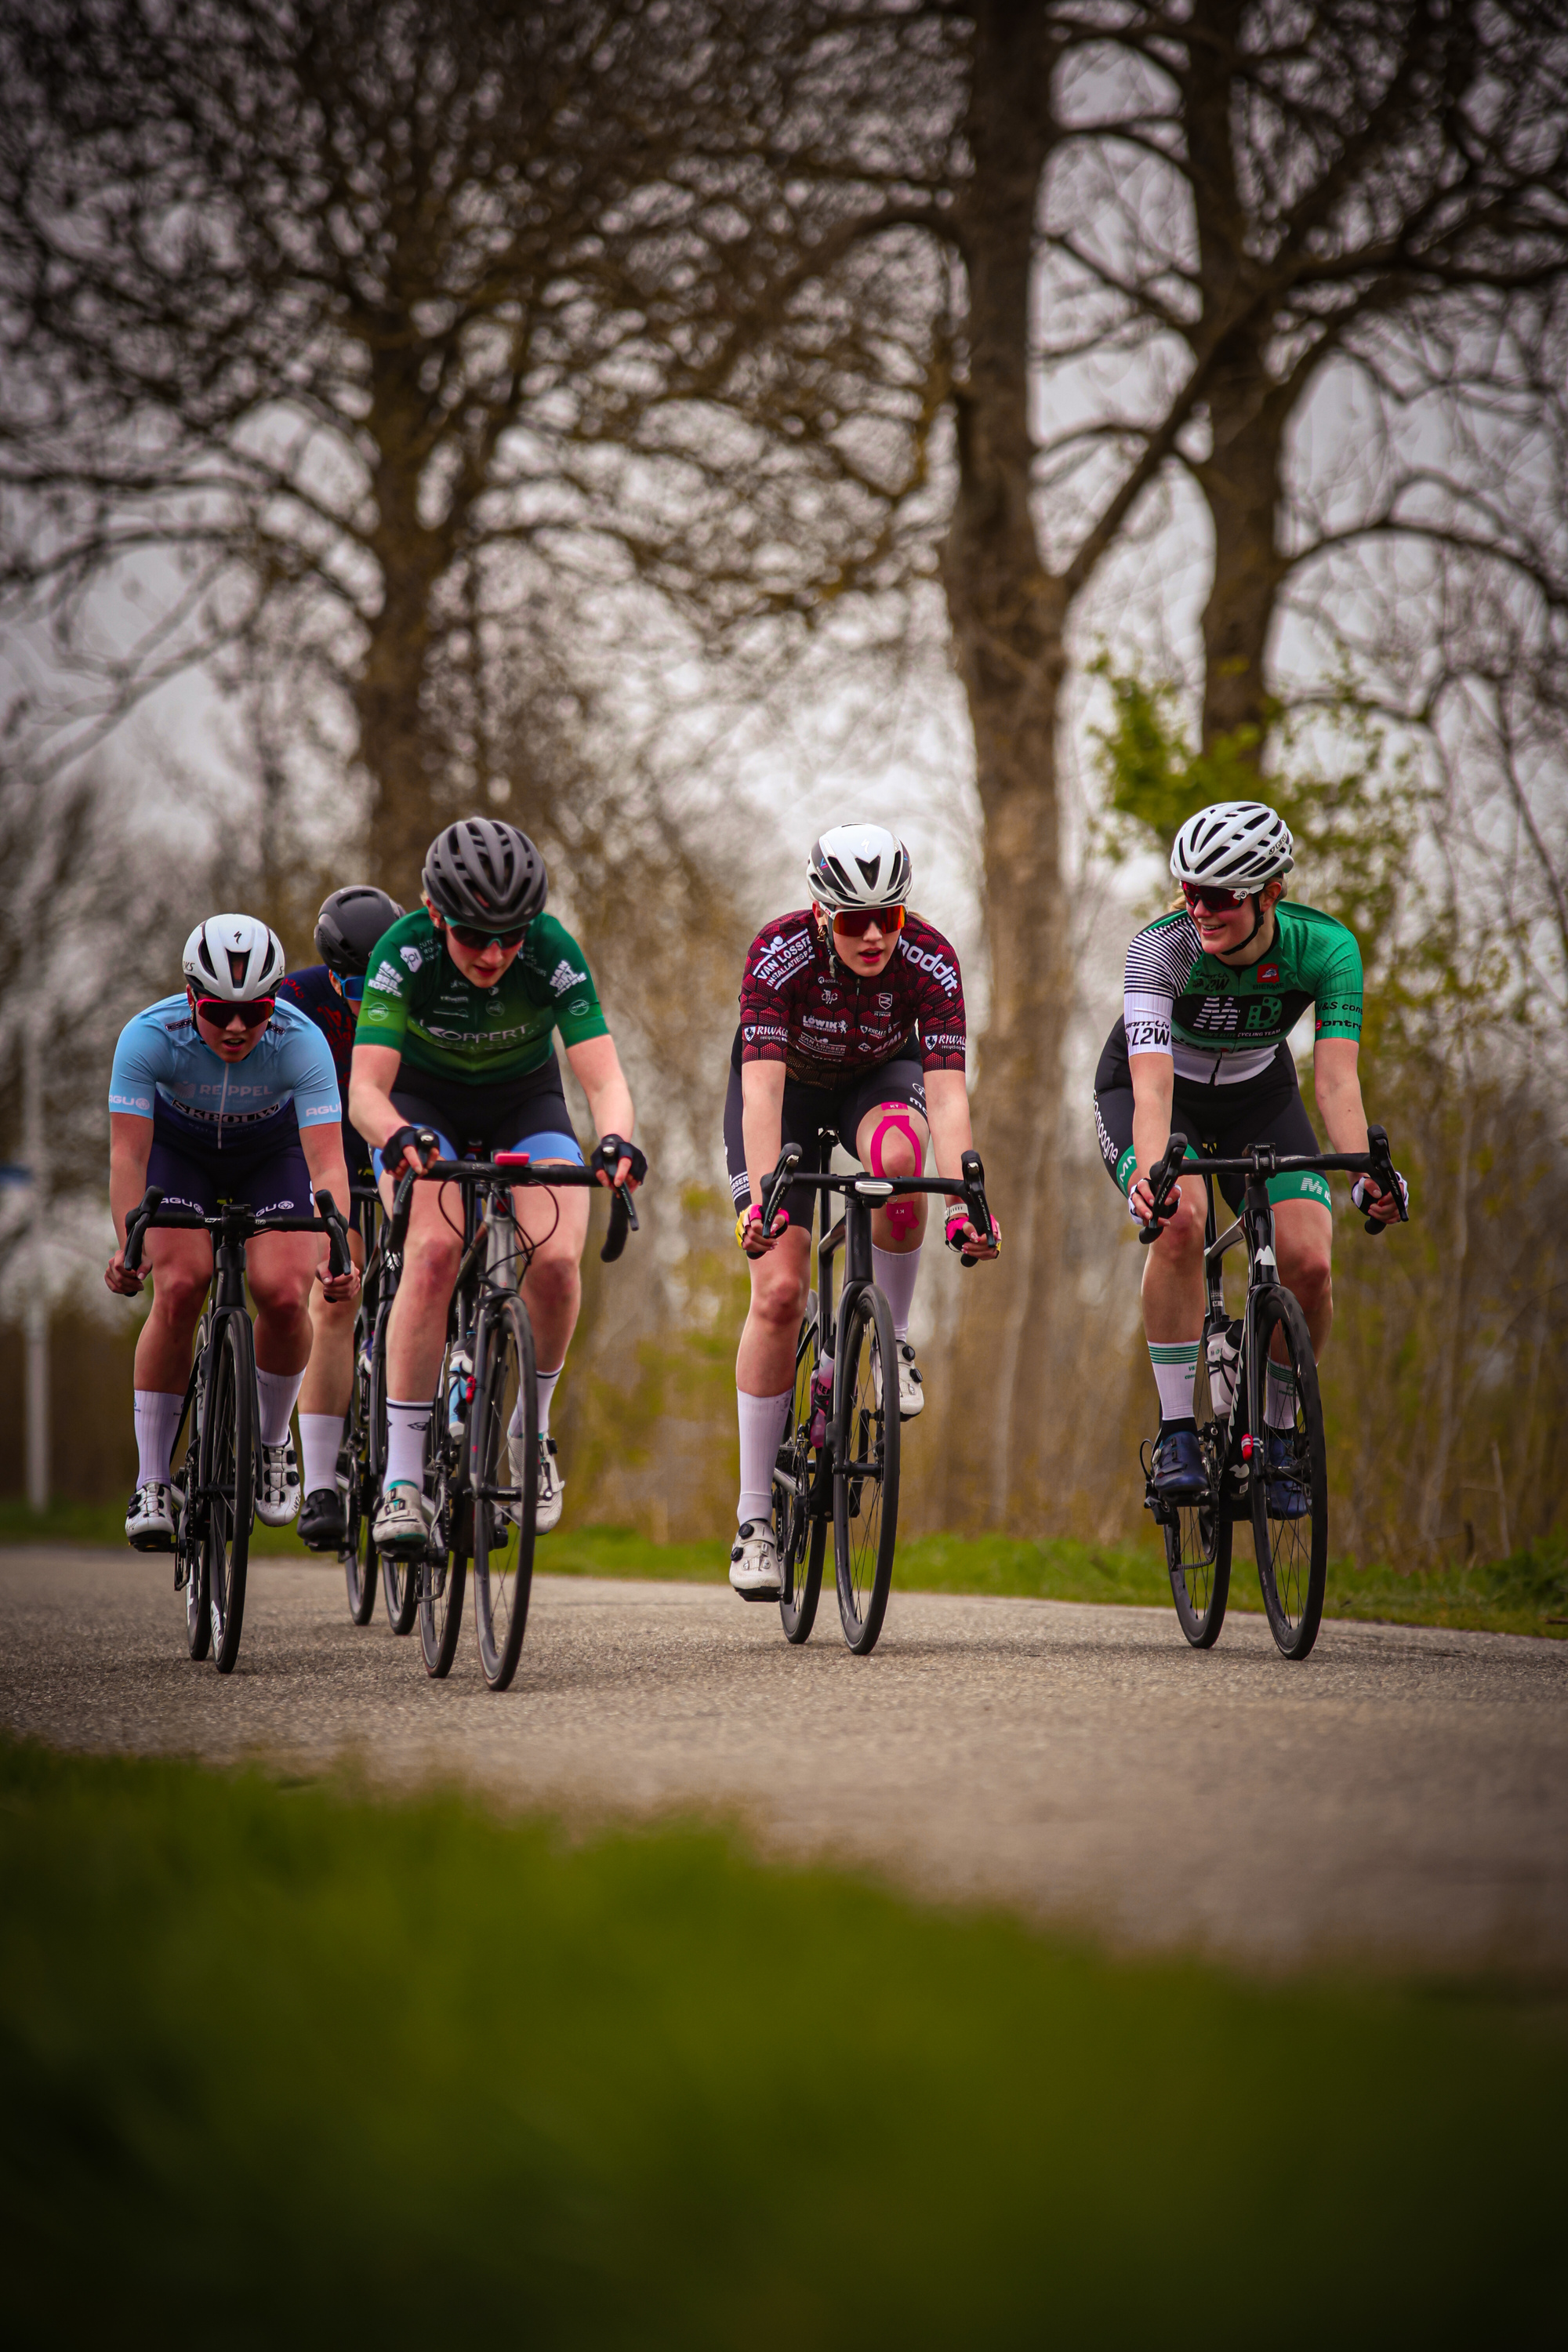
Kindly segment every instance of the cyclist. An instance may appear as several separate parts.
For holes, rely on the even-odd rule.
[[[791,1398],[798,1333],[808,1294],[814,1192],[800,1185],[786,1193],[779,1229],[770,1240],[762,1230],[763,1184],[786,1141],[801,1146],[805,1171],[825,1167],[818,1134],[826,1129],[876,1176],[920,1175],[930,1141],[938,1174],[956,1176],[972,1139],[965,1079],[966,1026],[959,960],[946,938],[906,908],[912,870],[905,845],[882,825],[846,824],[822,835],[805,867],[812,904],[764,926],[747,953],[724,1118],[724,1139],[740,1245],[750,1261],[751,1301],[736,1364],[742,1480],[729,1580],[741,1594],[775,1594],[782,1589],[770,1499],[773,1470]],[[914,1418],[925,1402],[908,1328],[926,1222],[927,1198],[914,1195],[873,1213],[873,1277],[889,1300],[896,1337],[900,1417]],[[995,1257],[1000,1236],[983,1243],[962,1205],[949,1206],[945,1240],[966,1258]]]
[[[212,1213],[222,1199],[247,1202],[260,1214],[304,1213],[316,1188],[347,1204],[348,1182],[340,1132],[341,1108],[331,1055],[319,1031],[299,1009],[276,1001],[285,959],[277,935],[255,918],[228,912],[198,924],[184,948],[184,992],[153,1004],[124,1026],[115,1049],[110,1091],[111,1213],[121,1242],[104,1276],[112,1293],[135,1296],[143,1276],[123,1266],[127,1221],[150,1183],[162,1189],[168,1205]],[[170,1465],[189,1371],[192,1343],[212,1275],[212,1245],[205,1231],[153,1227],[146,1237],[146,1268],[153,1277],[153,1303],[135,1349],[134,1410],[139,1454],[138,1484],[125,1520],[127,1539],[139,1550],[171,1550],[175,1537]],[[310,1352],[312,1279],[331,1301],[351,1301],[359,1293],[358,1269],[330,1277],[322,1236],[309,1233],[258,1234],[247,1247],[247,1273],[255,1306],[259,1445],[258,1514],[268,1526],[286,1526],[299,1509],[299,1476],[289,1425]]]
[[[1178,832],[1170,860],[1185,905],[1143,927],[1128,948],[1123,1014],[1109,1036],[1095,1076],[1095,1113],[1101,1154],[1136,1223],[1147,1225],[1153,1205],[1149,1176],[1176,1126],[1189,1137],[1189,1155],[1237,1156],[1251,1143],[1268,1142],[1287,1153],[1313,1154],[1321,1149],[1301,1097],[1287,1036],[1310,1004],[1315,1008],[1314,1094],[1335,1152],[1365,1153],[1369,1140],[1357,1067],[1363,1006],[1363,964],[1354,934],[1332,918],[1283,898],[1294,861],[1292,835],[1276,811],[1258,801],[1216,803],[1190,817]],[[1143,1320],[1161,1407],[1152,1485],[1167,1497],[1202,1492],[1207,1482],[1193,1412],[1196,1360],[1204,1317],[1205,1181],[1195,1176],[1179,1185],[1180,1204],[1146,1254],[1142,1277]],[[1279,1277],[1300,1304],[1319,1358],[1331,1326],[1331,1192],[1323,1174],[1303,1171],[1269,1179]],[[1286,1365],[1270,1362],[1265,1389],[1271,1504],[1293,1517],[1308,1507],[1304,1490],[1286,1475],[1285,1432],[1294,1424],[1293,1381]],[[1398,1204],[1361,1176],[1352,1196],[1384,1223],[1398,1216]],[[1218,1179],[1231,1207],[1240,1206],[1242,1180]]]
[[[420,1130],[433,1131],[441,1157],[526,1149],[534,1161],[584,1165],[568,1114],[552,1034],[557,1028],[602,1138],[592,1160],[602,1182],[638,1184],[647,1162],[631,1143],[632,1100],[581,948],[555,918],[544,912],[547,875],[539,851],[516,827],[475,817],[447,826],[431,845],[423,871],[422,906],[395,923],[378,944],[366,981],[353,1054],[350,1115],[368,1140],[385,1200],[403,1168],[421,1165]],[[452,1187],[417,1189],[387,1342],[388,1462],[373,1537],[380,1549],[419,1551],[428,1532],[423,1489],[426,1438],[460,1254],[462,1196]],[[521,1422],[513,1433],[513,1482],[537,1476],[537,1529],[547,1532],[561,1519],[563,1487],[549,1409],[581,1305],[580,1261],[589,1222],[584,1192],[517,1188],[516,1214],[534,1250],[522,1285],[538,1349],[538,1462],[521,1462]]]
[[[297,1408],[303,1496],[298,1529],[303,1543],[314,1550],[337,1553],[346,1538],[346,1523],[337,1483],[337,1465],[353,1386],[355,1308],[351,1300],[333,1301],[312,1291],[310,1304],[313,1344]],[[402,906],[378,888],[361,884],[336,889],[322,903],[313,934],[321,962],[287,975],[279,984],[279,998],[303,1011],[326,1036],[342,1102],[347,1101],[353,1038],[370,955],[381,938],[404,913]],[[353,1183],[368,1187],[374,1180],[369,1150],[345,1114],[342,1129],[345,1162]],[[370,1220],[359,1213],[369,1204],[345,1202],[351,1255],[363,1273]]]

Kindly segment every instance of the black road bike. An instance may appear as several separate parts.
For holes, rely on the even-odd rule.
[[[328,1234],[331,1274],[342,1275],[350,1265],[345,1225],[329,1192],[315,1195],[320,1214],[303,1217],[259,1216],[244,1202],[224,1202],[215,1213],[163,1207],[162,1189],[151,1186],[129,1220],[123,1262],[129,1272],[140,1269],[144,1234],[152,1228],[205,1229],[214,1240],[214,1271],[174,1446],[187,1439],[183,1468],[173,1473],[177,1506],[174,1584],[185,1593],[187,1643],[192,1659],[203,1660],[211,1648],[219,1673],[231,1672],[238,1656],[243,1622],[247,1562],[260,1459],[254,1336],[245,1295],[245,1251],[247,1241],[268,1232],[317,1231]]]
[[[1399,1202],[1399,1221],[1408,1221],[1384,1129],[1371,1126],[1367,1154],[1290,1156],[1259,1143],[1233,1160],[1207,1156],[1186,1162],[1187,1139],[1176,1132],[1149,1176],[1156,1220],[1140,1229],[1140,1243],[1151,1244],[1175,1206],[1180,1176],[1203,1173],[1207,1195],[1205,1265],[1206,1299],[1194,1406],[1208,1487],[1194,1496],[1163,1497],[1153,1491],[1152,1447],[1144,1445],[1145,1505],[1163,1529],[1174,1605],[1184,1633],[1193,1647],[1210,1648],[1218,1638],[1228,1601],[1234,1525],[1249,1520],[1266,1612],[1278,1648],[1288,1660],[1305,1660],[1317,1639],[1325,1598],[1329,1503],[1323,1423],[1315,1358],[1301,1307],[1278,1279],[1268,1178],[1296,1171],[1365,1173]],[[1291,1425],[1271,1430],[1265,1413],[1267,1368],[1272,1354],[1288,1368],[1295,1385]],[[1248,1252],[1248,1278],[1242,1317],[1230,1321],[1224,1300],[1223,1257],[1240,1243]],[[1241,1213],[1222,1234],[1217,1233],[1214,1179],[1224,1172],[1246,1178]],[[1383,1222],[1368,1215],[1364,1229],[1373,1235],[1384,1232]]]
[[[598,1186],[593,1167],[531,1163],[528,1153],[502,1153],[490,1160],[436,1160],[399,1178],[383,1248],[379,1302],[366,1384],[373,1470],[377,1495],[385,1471],[385,1331],[403,1256],[416,1182],[456,1184],[463,1192],[463,1251],[448,1311],[447,1341],[427,1436],[426,1491],[432,1518],[424,1553],[382,1556],[383,1580],[395,1632],[407,1631],[417,1616],[425,1664],[431,1677],[443,1678],[450,1670],[459,1633],[466,1580],[471,1569],[480,1666],[490,1689],[507,1689],[519,1664],[531,1595],[537,1500],[538,1431],[533,1336],[521,1286],[535,1247],[516,1223],[513,1187],[558,1190]],[[615,1191],[602,1260],[617,1260],[638,1220],[625,1188]],[[425,1129],[418,1148],[431,1150],[436,1139]]]
[[[810,1293],[797,1343],[794,1390],[773,1480],[773,1523],[783,1581],[779,1603],[785,1636],[796,1645],[810,1637],[818,1604],[827,1524],[831,1517],[838,1605],[845,1642],[855,1655],[869,1655],[880,1633],[890,1591],[898,1516],[900,1426],[897,1352],[889,1302],[872,1279],[871,1220],[873,1211],[899,1194],[962,1194],[976,1232],[989,1239],[992,1228],[978,1152],[963,1154],[961,1184],[941,1178],[878,1178],[864,1174],[798,1173],[803,1150],[787,1145],[764,1187],[763,1228],[770,1234],[785,1193],[794,1183],[845,1196],[845,1214],[819,1241],[816,1287]],[[832,1403],[818,1401],[824,1331],[832,1336]],[[845,1269],[836,1311],[833,1296],[834,1261],[842,1247]]]

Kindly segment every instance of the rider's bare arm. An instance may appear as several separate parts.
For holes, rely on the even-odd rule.
[[[127,1275],[123,1269],[123,1252],[127,1221],[144,1193],[153,1132],[153,1119],[135,1114],[110,1113],[110,1204],[117,1247],[104,1276],[110,1291],[133,1297],[142,1287],[142,1274]]]
[[[341,1126],[334,1122],[306,1125],[300,1129],[300,1143],[314,1193],[330,1192],[340,1215],[347,1216],[350,1207],[350,1181],[342,1149]],[[315,1272],[325,1299],[335,1302],[356,1297],[360,1286],[360,1273],[351,1259],[347,1273],[337,1276],[329,1275],[329,1247],[323,1235],[321,1255]]]
[[[767,1177],[778,1160],[782,1148],[782,1113],[787,1067],[782,1059],[760,1059],[743,1064],[741,1071],[742,1101],[742,1142],[753,1205],[762,1208]],[[755,1255],[774,1245],[760,1234],[755,1236],[749,1254]]]
[[[1173,1097],[1174,1066],[1170,1053],[1130,1054],[1129,1066],[1134,1099],[1132,1135],[1137,1171],[1129,1193],[1142,1208],[1145,1223],[1153,1205],[1147,1172],[1164,1152],[1170,1139]]]
[[[925,1087],[935,1174],[957,1179],[961,1176],[963,1154],[973,1148],[973,1140],[965,1076],[963,1071],[930,1069],[925,1072]],[[965,1230],[973,1237],[973,1246],[965,1248],[966,1256],[995,1256],[996,1244],[983,1243],[971,1223]]]
[[[1313,1056],[1313,1087],[1318,1113],[1334,1150],[1347,1154],[1365,1153],[1369,1148],[1366,1117],[1360,1085],[1358,1066],[1359,1045],[1355,1040],[1344,1038],[1319,1038]],[[1367,1213],[1384,1223],[1393,1222],[1398,1215],[1397,1205],[1391,1195],[1371,1199]]]
[[[595,1133],[602,1138],[612,1134],[628,1142],[633,1139],[635,1114],[631,1097],[612,1036],[606,1034],[566,1046],[567,1061],[586,1096]],[[624,1156],[617,1163],[616,1182],[626,1182],[631,1162]],[[600,1183],[609,1181],[601,1171]],[[635,1179],[629,1189],[636,1190]]]
[[[380,1149],[396,1129],[407,1123],[391,1100],[391,1089],[396,1081],[402,1059],[400,1051],[392,1047],[355,1045],[352,1057],[348,1113],[351,1123],[373,1149]]]

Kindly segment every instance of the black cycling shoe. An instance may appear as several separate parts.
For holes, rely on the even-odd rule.
[[[1268,1515],[1275,1518],[1295,1520],[1308,1514],[1310,1503],[1309,1485],[1293,1443],[1293,1433],[1270,1427],[1267,1432],[1266,1473]]]
[[[1163,1428],[1154,1446],[1152,1483],[1155,1493],[1169,1499],[1206,1496],[1210,1483],[1194,1423],[1183,1425]]]
[[[346,1524],[342,1497],[335,1488],[315,1489],[306,1496],[299,1519],[299,1532],[307,1548],[318,1551],[337,1553],[346,1539]]]

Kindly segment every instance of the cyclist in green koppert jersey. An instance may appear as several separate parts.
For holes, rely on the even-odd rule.
[[[584,1164],[569,1117],[552,1038],[558,1031],[602,1140],[595,1157],[602,1183],[637,1182],[647,1165],[632,1145],[633,1104],[585,959],[574,938],[544,908],[548,879],[538,850],[517,828],[478,817],[447,826],[431,845],[422,876],[422,907],[393,925],[372,952],[355,1034],[350,1088],[350,1117],[373,1149],[373,1164],[389,1209],[397,1175],[422,1163],[419,1131],[434,1132],[441,1158],[525,1150],[534,1163]],[[387,1464],[373,1538],[380,1549],[419,1551],[428,1532],[423,1488],[426,1440],[460,1255],[464,1199],[454,1186],[417,1187],[387,1339]],[[537,1341],[539,1451],[534,1465],[520,1461],[521,1428],[512,1432],[514,1480],[536,1476],[540,1533],[559,1523],[563,1485],[549,1425],[551,1403],[581,1305],[580,1261],[588,1228],[588,1196],[584,1191],[520,1187],[512,1193],[519,1224],[533,1249],[521,1286]]]
[[[1106,1043],[1095,1079],[1096,1122],[1103,1160],[1141,1225],[1153,1213],[1149,1174],[1177,1128],[1188,1137],[1188,1159],[1237,1156],[1252,1143],[1270,1143],[1288,1155],[1315,1155],[1321,1150],[1302,1100],[1287,1037],[1310,1005],[1314,1013],[1313,1084],[1317,1106],[1334,1153],[1365,1154],[1369,1140],[1358,1073],[1363,971],[1355,936],[1334,919],[1283,898],[1295,857],[1292,835],[1275,810],[1258,802],[1224,802],[1200,811],[1179,830],[1170,861],[1185,905],[1141,929],[1127,952],[1123,1014]],[[1208,1482],[1193,1416],[1197,1350],[1203,1327],[1205,1183],[1194,1177],[1180,1184],[1180,1207],[1144,1255],[1142,1306],[1161,1411],[1152,1485],[1167,1497],[1203,1492]],[[1325,1176],[1300,1171],[1269,1180],[1279,1278],[1302,1307],[1315,1354],[1321,1358],[1331,1325],[1331,1196]],[[1267,1381],[1268,1462],[1283,1461],[1283,1433],[1294,1425],[1293,1380],[1285,1363],[1270,1363]],[[1398,1203],[1362,1176],[1352,1190],[1358,1204],[1384,1223],[1398,1217]],[[1280,1477],[1270,1485],[1285,1516],[1300,1516],[1306,1500],[1298,1484]],[[1241,1202],[1240,1179],[1216,1179],[1233,1208]]]

